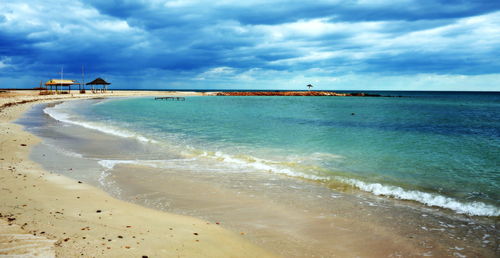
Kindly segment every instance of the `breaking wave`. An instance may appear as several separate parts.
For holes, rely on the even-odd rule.
[[[410,190],[404,189],[398,186],[385,185],[378,183],[369,183],[354,179],[338,176],[320,175],[316,175],[298,171],[284,165],[278,162],[247,156],[235,156],[218,152],[202,152],[198,158],[207,158],[223,162],[225,166],[229,166],[237,171],[242,168],[284,175],[297,178],[323,182],[335,182],[345,184],[376,195],[389,197],[401,200],[415,201],[430,207],[436,207],[448,209],[460,214],[465,214],[473,216],[500,216],[500,209],[494,206],[480,202],[462,202],[450,197],[446,197],[441,195],[414,190]],[[112,169],[119,164],[130,164],[146,166],[156,168],[171,168],[172,161],[160,160],[103,160],[98,163],[108,170]],[[196,162],[196,159],[187,159],[183,161]]]
[[[102,160],[98,163],[105,168],[99,182],[104,183],[109,171],[119,164],[131,164],[147,166],[155,168],[173,168],[179,162],[196,166],[197,161],[204,159],[210,160],[229,170],[238,171],[242,169],[268,172],[303,179],[325,182],[341,183],[375,195],[388,197],[396,199],[418,202],[426,206],[443,208],[452,210],[457,213],[475,216],[500,216],[500,209],[496,206],[477,201],[471,202],[460,201],[456,199],[438,194],[403,188],[399,186],[371,183],[345,176],[326,172],[318,168],[312,168],[292,162],[281,162],[259,158],[247,155],[233,155],[217,151],[213,152],[201,150],[190,150],[189,146],[185,146],[189,150],[183,153],[185,158],[177,161],[171,160]],[[63,111],[64,103],[55,106],[45,108],[44,112],[56,120],[113,135],[126,138],[134,138],[142,142],[158,142],[137,133],[124,129],[95,122],[77,120],[69,114]],[[331,159],[342,159],[342,156],[326,153],[314,153],[310,158],[321,160],[326,158]],[[296,160],[296,157],[290,157],[290,160]],[[204,163],[200,163],[198,169],[202,167]]]
[[[420,202],[425,205],[450,209],[460,214],[464,214],[476,216],[500,216],[500,208],[480,202],[461,202],[453,198],[447,197],[440,195],[413,190],[406,190],[397,186],[384,185],[379,183],[368,183],[353,179],[340,179],[340,181],[353,186],[361,190],[375,194],[375,195],[391,197],[396,199],[414,201]]]
[[[157,142],[154,140],[141,135],[124,129],[120,129],[113,126],[107,125],[101,124],[103,123],[85,121],[77,120],[71,117],[69,114],[62,111],[61,107],[64,103],[52,107],[48,107],[43,110],[45,114],[49,115],[54,119],[66,123],[81,126],[85,128],[100,131],[104,133],[125,138],[134,138],[142,142]]]

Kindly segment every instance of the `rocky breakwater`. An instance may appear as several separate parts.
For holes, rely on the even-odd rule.
[[[327,91],[257,91],[253,92],[220,92],[215,95],[220,96],[348,96],[369,97],[382,97],[382,95],[375,94],[361,93],[339,93]]]

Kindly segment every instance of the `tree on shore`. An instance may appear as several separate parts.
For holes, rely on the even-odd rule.
[[[310,91],[310,89],[314,86],[310,84],[308,84],[307,87],[308,87],[308,91]]]

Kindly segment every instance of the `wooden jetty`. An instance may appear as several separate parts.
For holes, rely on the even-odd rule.
[[[185,101],[185,97],[156,97],[153,99],[158,100],[162,100],[171,101],[169,100],[176,101]]]

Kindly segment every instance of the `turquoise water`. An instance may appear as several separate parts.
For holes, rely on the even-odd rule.
[[[382,196],[420,202],[425,205],[443,208],[470,215],[500,216],[500,173],[498,164],[500,160],[500,94],[488,93],[397,93],[408,97],[398,98],[339,97],[189,97],[184,101],[156,101],[151,98],[132,98],[95,101],[68,102],[45,110],[54,118],[125,137],[134,137],[143,142],[160,145],[195,163],[213,164],[214,174],[219,169],[248,170],[283,174],[295,177],[325,182],[335,189],[358,189]],[[171,159],[172,155],[159,153],[154,159]]]

